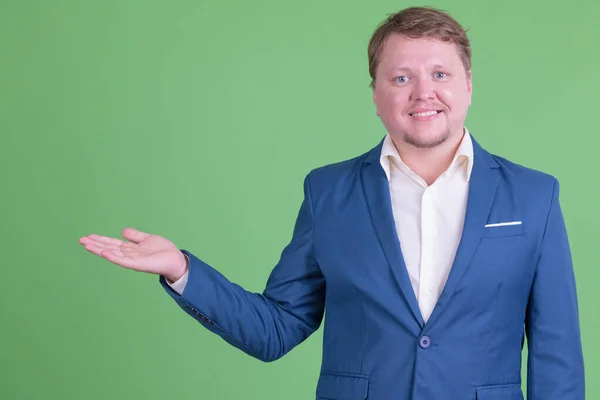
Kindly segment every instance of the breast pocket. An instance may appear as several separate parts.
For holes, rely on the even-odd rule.
[[[369,380],[368,376],[352,374],[342,374],[327,372],[322,372],[319,379],[316,392],[316,400],[364,400],[368,398]]]
[[[524,235],[526,231],[523,223],[513,224],[506,224],[508,225],[500,224],[489,224],[485,226],[484,231],[482,237],[487,238],[500,237]]]
[[[486,226],[483,230],[481,239],[471,260],[471,265],[460,288],[464,288],[470,296],[480,296],[484,292],[496,293],[498,284],[504,284],[503,291],[521,290],[529,279],[532,265],[535,265],[536,245],[533,235],[529,235],[525,224],[517,224],[513,225],[499,225]]]

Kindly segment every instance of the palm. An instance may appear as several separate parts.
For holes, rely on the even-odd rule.
[[[90,252],[104,258],[113,263],[126,268],[150,273],[165,274],[176,269],[181,267],[185,260],[182,254],[176,246],[170,241],[160,236],[145,233],[129,228],[123,229],[123,237],[130,241],[124,241],[120,239],[97,235],[91,235],[80,238],[79,242]]]

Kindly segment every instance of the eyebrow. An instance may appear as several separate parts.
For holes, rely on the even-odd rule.
[[[448,68],[447,65],[440,63],[436,63],[430,68],[435,69],[443,69]],[[407,67],[401,66],[396,66],[398,67],[394,67],[393,70],[396,71],[400,70],[412,72],[412,69]]]

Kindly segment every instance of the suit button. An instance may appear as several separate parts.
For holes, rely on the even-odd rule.
[[[431,341],[430,337],[426,336],[422,336],[419,340],[419,346],[424,349],[426,349],[430,347],[431,345]]]
[[[204,318],[203,317],[199,311],[193,307],[189,306],[190,307],[186,307],[186,309],[196,316],[202,318]]]
[[[199,313],[197,313],[198,318],[208,324],[210,324],[213,322],[210,319],[204,316]]]

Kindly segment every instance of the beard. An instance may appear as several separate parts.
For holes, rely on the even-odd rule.
[[[428,138],[423,138],[405,133],[403,136],[403,141],[417,148],[424,149],[430,149],[438,146],[444,143],[450,137],[451,133],[449,128],[444,128],[442,132],[434,137]]]

